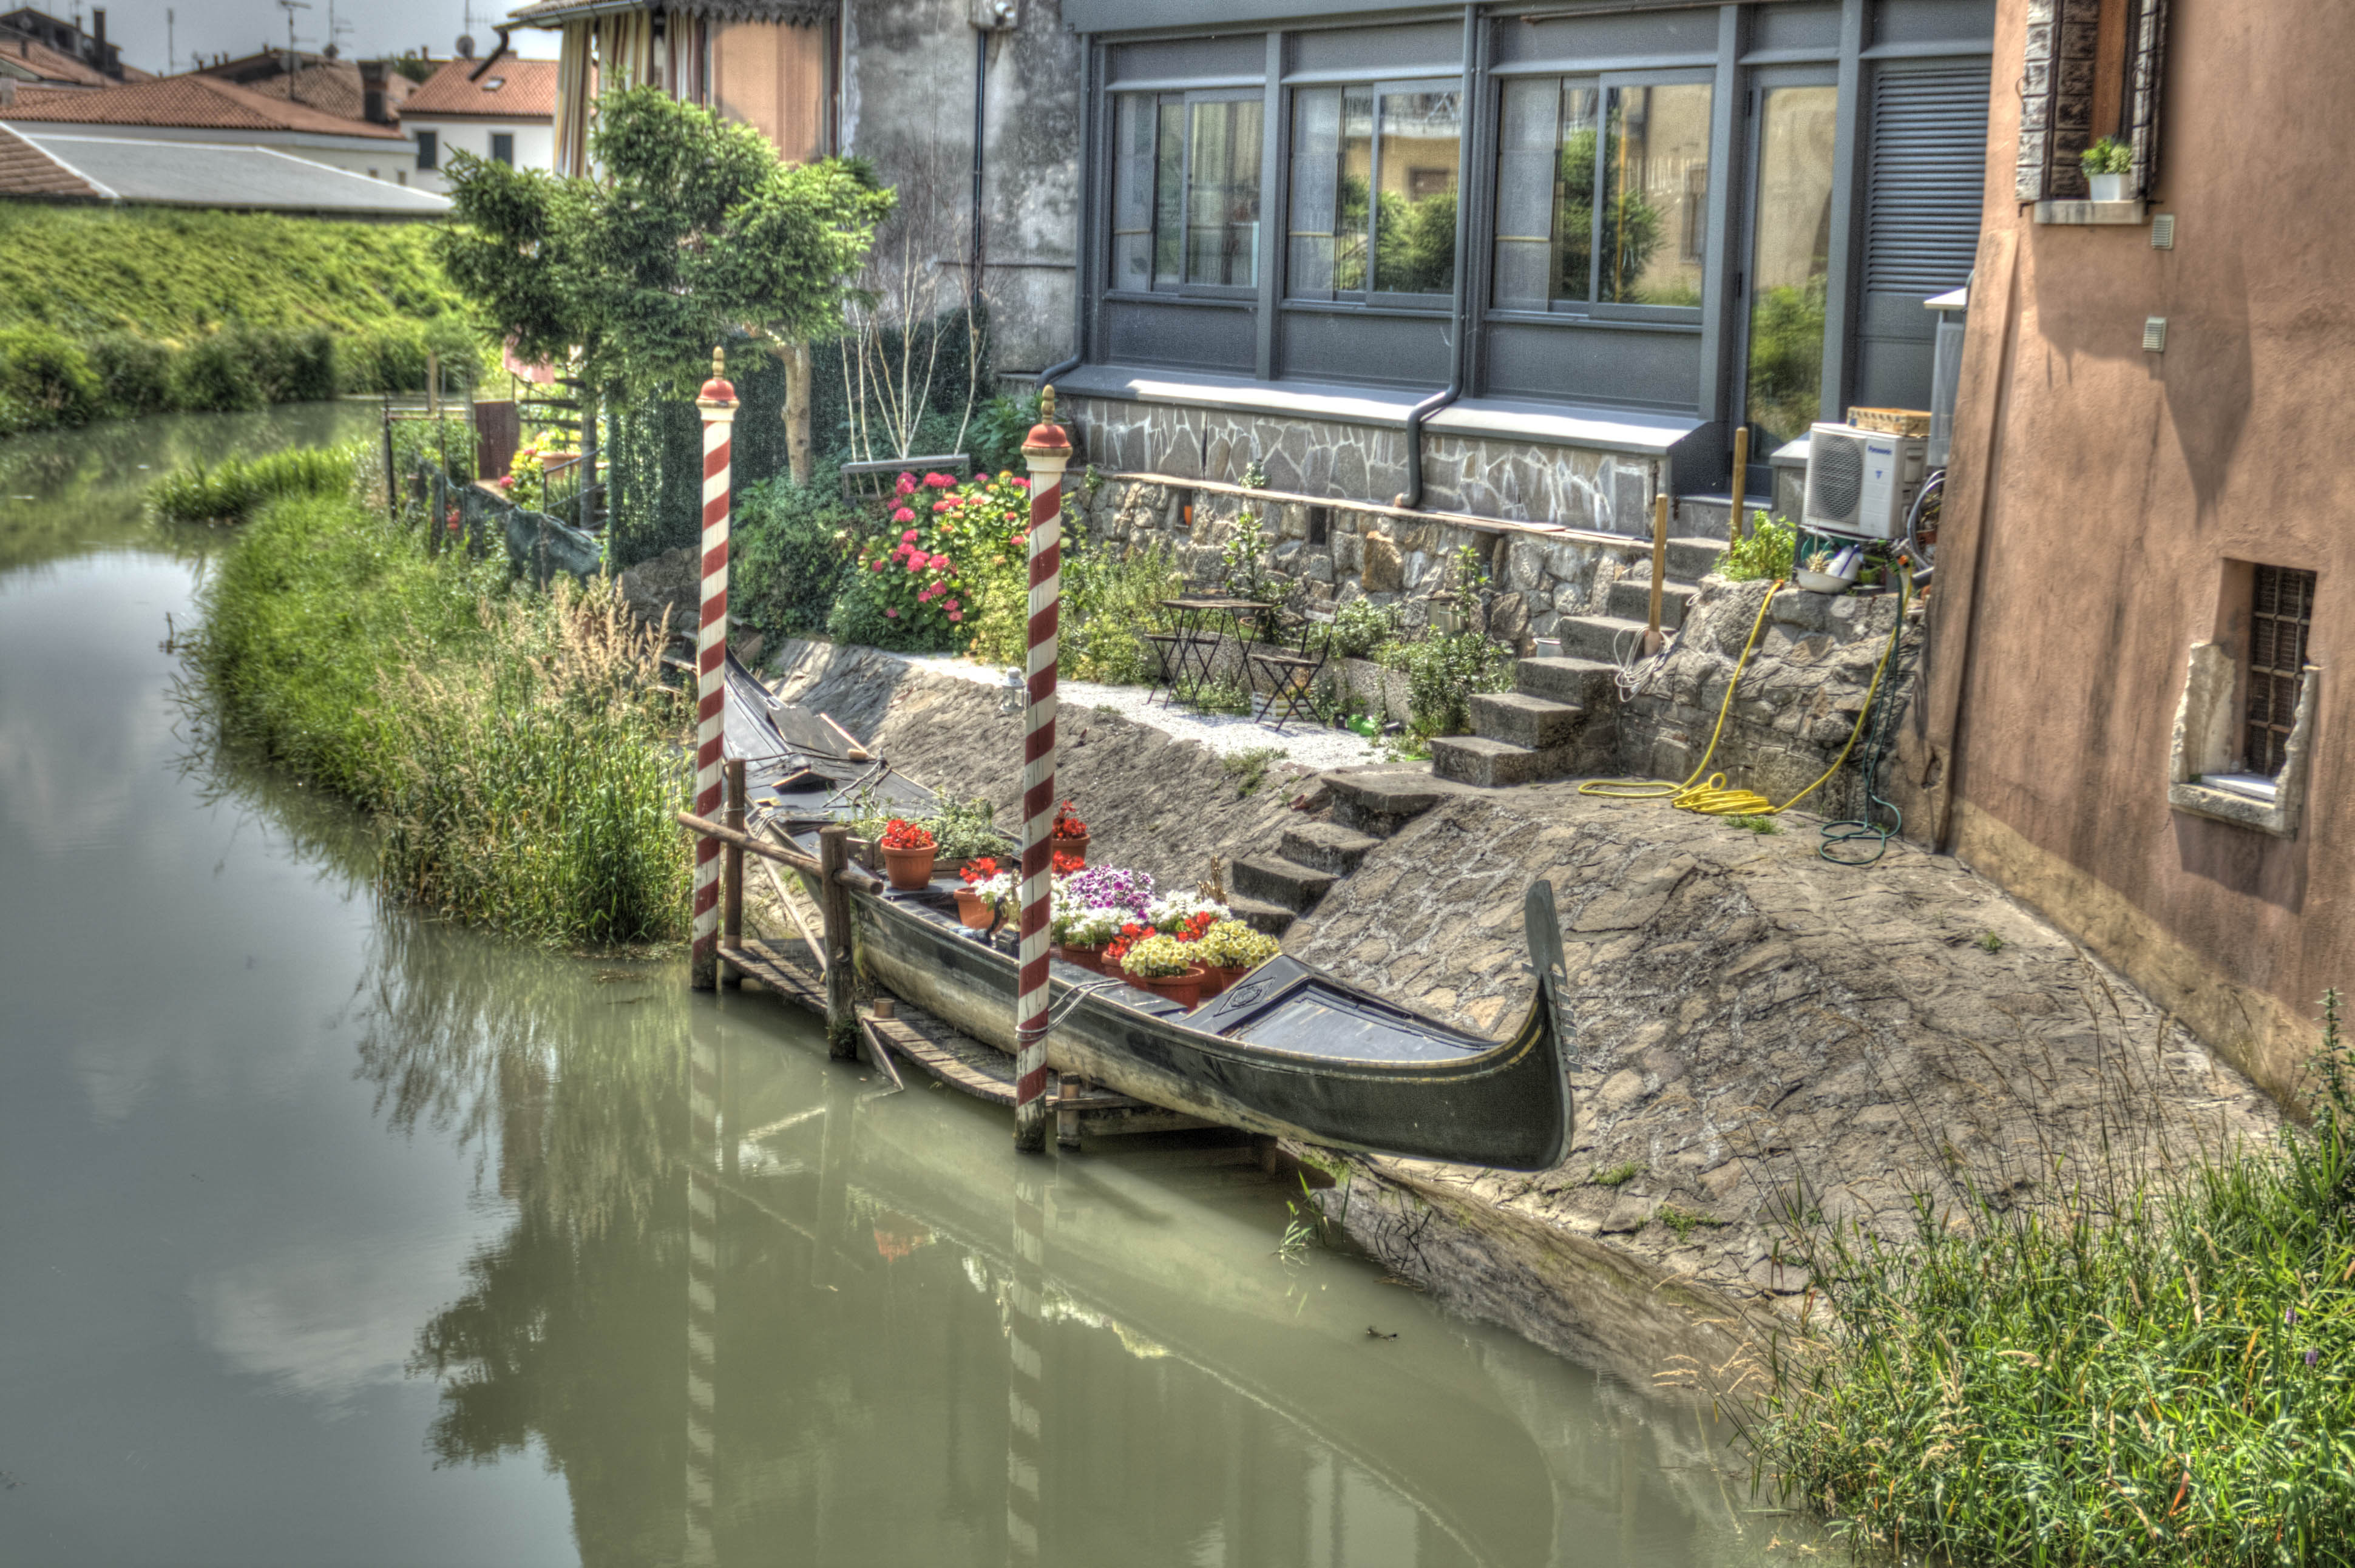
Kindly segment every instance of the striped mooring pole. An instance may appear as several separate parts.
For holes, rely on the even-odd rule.
[[[724,350],[715,346],[711,378],[703,385],[697,402],[702,417],[704,461],[700,607],[697,642],[698,679],[698,728],[694,812],[709,821],[718,821],[721,810],[728,601],[730,428],[737,408],[736,391],[724,376]],[[693,885],[691,980],[695,990],[717,990],[719,906],[721,847],[718,839],[698,836]]]
[[[1027,693],[1023,770],[1023,845],[1021,865],[1017,1044],[1016,1147],[1026,1152],[1044,1152],[1048,1130],[1046,1037],[1049,1015],[1049,922],[1051,883],[1051,830],[1057,804],[1055,761],[1060,598],[1060,524],[1061,478],[1072,450],[1066,432],[1054,422],[1054,391],[1050,386],[1042,391],[1040,422],[1030,429],[1023,446],[1030,478],[1030,506]]]

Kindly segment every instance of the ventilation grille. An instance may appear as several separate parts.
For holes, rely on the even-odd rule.
[[[1808,518],[1830,524],[1852,523],[1859,512],[1865,474],[1863,442],[1818,431],[1811,438],[1805,511]]]
[[[1930,295],[1953,289],[1967,281],[1976,258],[1983,207],[1990,71],[1984,64],[1915,70],[1880,69],[1874,80],[1872,106],[1872,144],[1869,173],[1865,287],[1868,291]]]

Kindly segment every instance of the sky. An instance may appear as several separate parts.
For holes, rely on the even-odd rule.
[[[108,41],[119,46],[125,62],[148,70],[186,69],[197,54],[243,56],[263,46],[284,47],[288,13],[272,0],[107,0]],[[328,39],[331,4],[338,45],[346,58],[372,58],[429,48],[435,58],[449,58],[461,33],[471,31],[482,51],[496,43],[490,22],[522,5],[526,0],[310,0],[309,8],[293,11],[298,46],[308,50],[321,49]],[[558,34],[524,28],[512,35],[517,52],[528,57],[556,58]],[[17,0],[70,21],[78,9],[82,26],[92,27],[90,0]],[[176,60],[167,60],[167,11],[172,18],[168,39]],[[470,3],[474,21],[466,25]]]

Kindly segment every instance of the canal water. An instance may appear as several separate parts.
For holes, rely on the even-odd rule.
[[[225,535],[143,522],[140,488],[170,462],[367,431],[371,409],[326,408],[157,420],[0,444],[0,1563],[38,1564],[1545,1564],[1608,1568],[1781,1561],[1791,1521],[1761,1510],[1705,1412],[1668,1405],[1444,1312],[1359,1257],[1282,1245],[1297,1196],[1221,1151],[1186,1143],[1039,1161],[1013,1155],[1005,1117],[920,1083],[895,1094],[862,1067],[830,1064],[810,1022],[759,995],[694,996],[679,963],[574,959],[419,919],[375,896],[365,830],[337,805],[208,752],[182,710],[173,636]]]

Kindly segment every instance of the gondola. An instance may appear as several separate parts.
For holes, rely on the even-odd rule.
[[[1050,1065],[1058,1072],[1168,1109],[1259,1133],[1360,1150],[1508,1170],[1547,1170],[1567,1153],[1575,1123],[1565,1066],[1571,1045],[1558,994],[1566,979],[1551,886],[1540,879],[1525,895],[1527,938],[1538,981],[1522,1026],[1503,1043],[1469,1034],[1368,994],[1289,956],[1274,959],[1194,1011],[1058,959],[1050,967]],[[941,876],[922,891],[858,891],[851,896],[856,965],[870,980],[976,1039],[1012,1054],[1018,969],[1011,932],[977,933],[957,918],[954,877]],[[730,753],[744,758],[756,818],[814,854],[819,827],[859,814],[861,797],[909,816],[934,809],[932,793],[848,740],[821,717],[778,700],[730,656],[726,734]]]

